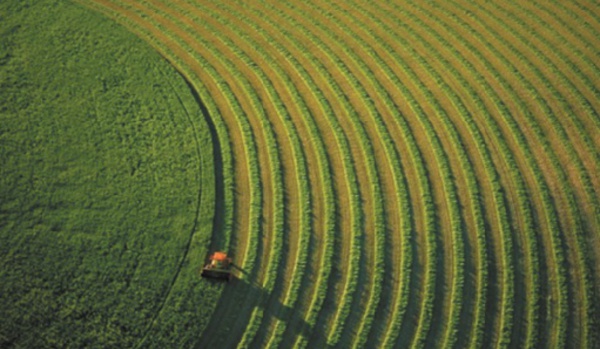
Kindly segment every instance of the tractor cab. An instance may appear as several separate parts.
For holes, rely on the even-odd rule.
[[[218,279],[223,279],[229,281],[231,278],[231,258],[228,257],[226,253],[222,252],[214,252],[209,258],[209,262],[203,267],[201,275],[204,277]]]

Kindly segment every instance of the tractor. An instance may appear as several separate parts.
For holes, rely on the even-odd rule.
[[[226,253],[222,252],[214,252],[209,258],[209,263],[204,266],[202,270],[201,276],[209,278],[222,279],[229,281],[231,280],[231,268],[232,260],[228,257]]]

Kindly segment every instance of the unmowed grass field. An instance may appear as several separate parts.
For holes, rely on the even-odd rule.
[[[212,141],[204,112],[182,77],[152,48],[119,25],[97,13],[70,2],[58,1],[13,1],[0,4],[0,267],[0,348],[94,347],[180,347],[193,340],[206,323],[223,285],[199,282],[199,270],[207,254],[212,233],[215,199],[215,184]]]
[[[12,320],[0,325],[0,346],[244,348],[598,348],[600,344],[600,68],[600,7],[593,1],[300,1],[98,0],[54,1],[2,3],[1,80],[2,201],[0,205],[2,314]],[[233,257],[235,278],[227,284],[202,280],[197,273],[208,251],[225,249]]]

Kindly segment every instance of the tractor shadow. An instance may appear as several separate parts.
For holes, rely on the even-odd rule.
[[[305,337],[311,341],[316,341],[321,344],[325,339],[323,331],[314,328],[305,321],[299,309],[288,306],[282,303],[278,298],[276,292],[269,292],[262,287],[252,276],[249,272],[237,265],[232,264],[233,275],[231,281],[208,280],[209,282],[220,283],[225,283],[227,291],[232,292],[231,296],[234,296],[239,307],[230,308],[231,316],[235,318],[235,322],[229,335],[239,336],[238,343],[246,328],[250,323],[253,311],[257,307],[263,309],[263,315],[261,325],[255,337],[254,344],[261,346],[270,338],[265,337],[266,324],[272,325],[277,319],[285,324],[285,330],[282,336],[282,341],[279,347],[293,347],[296,339],[300,336]]]

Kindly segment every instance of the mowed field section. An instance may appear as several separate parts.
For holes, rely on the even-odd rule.
[[[81,7],[100,12],[145,40],[184,77],[203,113],[191,117],[192,124],[204,114],[212,132],[215,170],[215,218],[210,248],[226,250],[234,259],[236,277],[227,286],[198,280],[213,293],[214,304],[203,309],[201,321],[178,320],[177,313],[186,304],[185,313],[200,311],[180,293],[171,301],[163,295],[162,302],[173,307],[154,314],[136,344],[140,347],[191,346],[195,348],[522,348],[596,348],[600,346],[600,66],[600,6],[591,1],[429,1],[314,1],[80,0]],[[196,258],[178,267],[199,267],[206,249],[185,251]],[[185,296],[203,298],[200,291]]]

